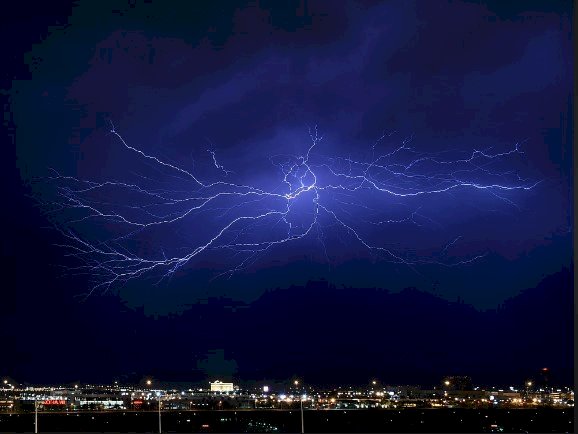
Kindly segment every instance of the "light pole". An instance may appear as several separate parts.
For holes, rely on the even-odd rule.
[[[158,399],[158,419],[159,433],[162,433],[161,416],[161,401],[162,397],[160,391],[157,391],[156,395]],[[150,378],[146,380],[146,385],[150,387],[153,382]]]
[[[304,432],[304,425],[303,402],[303,397],[302,395],[300,399],[300,403],[301,421],[301,433],[303,434]]]
[[[36,396],[34,401],[35,405],[35,414],[34,431],[36,433],[38,433],[38,402]]]
[[[161,404],[162,398],[160,392],[158,392],[158,417],[159,429],[159,433],[162,433],[161,420]]]
[[[303,395],[301,392],[300,397],[300,406],[301,426],[301,433],[304,434],[304,422],[303,403]],[[297,387],[299,385],[299,381],[295,379],[294,384]]]

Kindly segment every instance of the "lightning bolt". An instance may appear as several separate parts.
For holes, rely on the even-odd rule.
[[[369,158],[325,156],[319,152],[323,138],[316,127],[309,129],[310,144],[302,155],[274,155],[269,158],[276,175],[270,189],[260,188],[256,185],[227,181],[234,173],[218,162],[215,149],[208,150],[214,166],[227,180],[206,181],[184,167],[164,160],[128,144],[111,122],[110,132],[121,147],[156,171],[162,179],[138,174],[138,181],[129,183],[119,180],[94,181],[63,175],[53,168],[46,180],[56,188],[56,199],[43,202],[50,214],[61,216],[53,220],[65,240],[59,245],[80,262],[70,271],[90,275],[94,283],[90,291],[104,290],[150,274],[165,279],[204,254],[211,252],[229,252],[235,265],[219,271],[217,276],[230,276],[255,263],[266,251],[308,238],[316,238],[329,262],[330,254],[325,242],[327,231],[336,230],[349,241],[385,260],[410,266],[420,263],[433,263],[451,267],[473,261],[484,255],[448,262],[444,256],[462,237],[457,237],[442,249],[438,258],[412,258],[389,246],[373,241],[363,228],[410,224],[421,226],[424,222],[435,223],[420,212],[420,207],[409,209],[404,217],[387,217],[387,209],[413,198],[448,195],[461,191],[477,191],[487,193],[509,205],[516,205],[503,194],[509,191],[534,189],[540,183],[522,178],[512,171],[499,170],[499,164],[516,155],[522,155],[521,142],[505,152],[494,152],[490,148],[462,153],[449,151],[433,153],[418,152],[411,146],[412,138],[408,138],[389,152],[378,153],[382,141],[394,133],[385,133],[373,144]],[[161,243],[166,236],[182,240],[182,248],[167,250]],[[201,231],[189,229],[210,219],[213,223]],[[171,188],[171,179],[176,179],[182,188]],[[357,218],[361,209],[365,217]]]

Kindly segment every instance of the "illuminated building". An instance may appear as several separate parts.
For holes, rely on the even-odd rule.
[[[225,383],[218,380],[217,381],[210,383],[210,388],[211,392],[232,392],[234,391],[234,387],[233,383]]]

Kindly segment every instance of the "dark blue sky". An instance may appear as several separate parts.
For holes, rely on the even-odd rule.
[[[14,10],[3,38],[16,40],[11,48],[14,70],[5,85],[9,99],[7,115],[17,163],[9,168],[7,181],[14,193],[15,212],[9,217],[15,230],[4,240],[4,251],[15,279],[9,319],[25,317],[27,311],[70,321],[80,299],[96,284],[112,280],[102,266],[111,253],[153,261],[184,256],[209,240],[235,218],[245,218],[209,248],[182,264],[170,279],[159,280],[170,267],[158,267],[127,282],[115,281],[107,298],[112,312],[121,305],[142,309],[143,318],[176,313],[186,315],[197,301],[222,296],[247,304],[259,299],[265,291],[325,279],[337,288],[382,288],[397,292],[410,286],[450,301],[462,300],[479,310],[492,309],[572,264],[572,6],[570,1],[480,2],[435,1],[257,2],[194,2],[168,5],[157,2],[99,2],[34,12]],[[288,201],[270,196],[229,196],[237,187],[199,189],[184,170],[206,183],[227,182],[282,195],[298,191],[300,175],[310,190],[290,201],[292,212],[274,220],[252,218],[265,212],[280,212]],[[180,216],[192,207],[182,199],[220,194],[224,195],[173,223],[137,229],[115,218],[87,217],[96,210],[143,224],[165,216]],[[107,254],[82,255],[83,263],[55,244],[72,244],[53,225]],[[303,233],[317,217],[308,236],[276,244],[255,256],[253,246]],[[304,165],[301,159],[312,144],[308,129],[316,125],[322,138]],[[330,295],[296,291],[304,304],[318,305]],[[124,183],[79,193],[84,181]],[[126,143],[159,160],[155,161],[127,148],[110,130],[110,120]],[[97,302],[86,318],[106,316],[106,303]],[[197,356],[217,347],[231,352],[226,340],[219,346],[189,349]],[[128,336],[109,337],[113,348],[121,348]],[[116,273],[131,272],[134,262],[120,262]],[[28,325],[9,336],[16,342],[28,334]],[[75,276],[74,266],[96,267]],[[349,176],[365,177],[361,189]],[[390,189],[384,195],[369,182]],[[148,191],[144,196],[126,183]],[[63,203],[85,207],[60,208]],[[42,308],[29,306],[42,299]],[[66,178],[55,179],[53,169]],[[110,238],[122,237],[111,247]],[[243,373],[243,356],[237,358]]]

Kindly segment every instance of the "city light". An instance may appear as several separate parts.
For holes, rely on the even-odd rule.
[[[301,407],[306,404],[311,409],[333,408],[337,409],[382,407],[387,408],[414,408],[418,399],[423,407],[437,408],[450,406],[455,407],[474,408],[488,402],[495,408],[517,408],[546,406],[561,408],[573,407],[574,394],[571,388],[550,389],[533,393],[528,396],[528,392],[514,391],[510,389],[476,387],[468,391],[397,387],[393,390],[378,393],[365,387],[351,388],[347,390],[310,388],[311,393],[303,391],[299,394],[287,395],[283,393],[259,398],[259,392],[270,391],[270,386],[261,386],[251,389],[236,386],[236,392],[227,399],[227,406],[237,408],[280,408],[290,410],[295,408],[298,400]],[[187,390],[158,388],[152,391],[145,386],[129,386],[119,389],[116,385],[102,386],[89,386],[84,390],[80,390],[74,385],[69,388],[64,386],[14,389],[14,393],[10,392],[9,401],[5,404],[7,408],[19,410],[26,401],[36,401],[41,410],[54,409],[64,406],[70,411],[86,411],[96,409],[120,410],[135,409],[142,411],[160,411],[161,407],[184,410],[193,408],[224,409],[223,392],[205,389]]]

